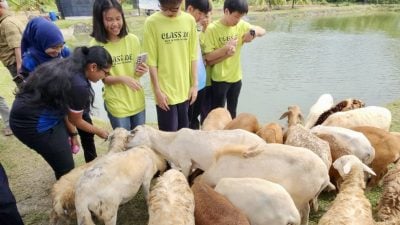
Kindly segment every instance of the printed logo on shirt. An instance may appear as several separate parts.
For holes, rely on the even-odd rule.
[[[121,64],[125,64],[134,62],[133,61],[133,57],[132,54],[128,54],[124,55],[122,54],[120,55],[114,56],[112,57],[113,65],[114,66]]]
[[[181,31],[176,31],[178,32],[173,32],[161,33],[161,39],[167,44],[169,44],[175,41],[187,41],[189,38],[189,32]]]
[[[227,36],[219,37],[219,39],[218,39],[220,43],[220,44],[224,45],[229,41],[233,39],[237,39],[238,37],[238,36],[236,33],[235,35]]]

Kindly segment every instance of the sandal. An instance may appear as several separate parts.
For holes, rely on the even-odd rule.
[[[13,133],[11,129],[9,128],[4,128],[3,131],[5,136],[9,136],[13,135]]]

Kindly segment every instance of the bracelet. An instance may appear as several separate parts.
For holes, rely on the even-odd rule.
[[[78,132],[73,132],[68,134],[70,135],[68,136],[73,137],[78,135]]]

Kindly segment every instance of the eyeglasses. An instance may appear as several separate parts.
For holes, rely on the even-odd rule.
[[[110,76],[110,71],[107,71],[102,68],[101,70],[105,73],[105,77]]]
[[[176,7],[165,7],[159,4],[159,8],[163,11],[169,11],[173,13],[175,13],[179,11],[180,9],[180,5]]]

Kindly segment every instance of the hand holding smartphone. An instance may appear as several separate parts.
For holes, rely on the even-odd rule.
[[[139,54],[136,60],[136,69],[138,66],[139,65],[143,63],[146,63],[147,59],[147,54],[146,52],[144,53]]]

